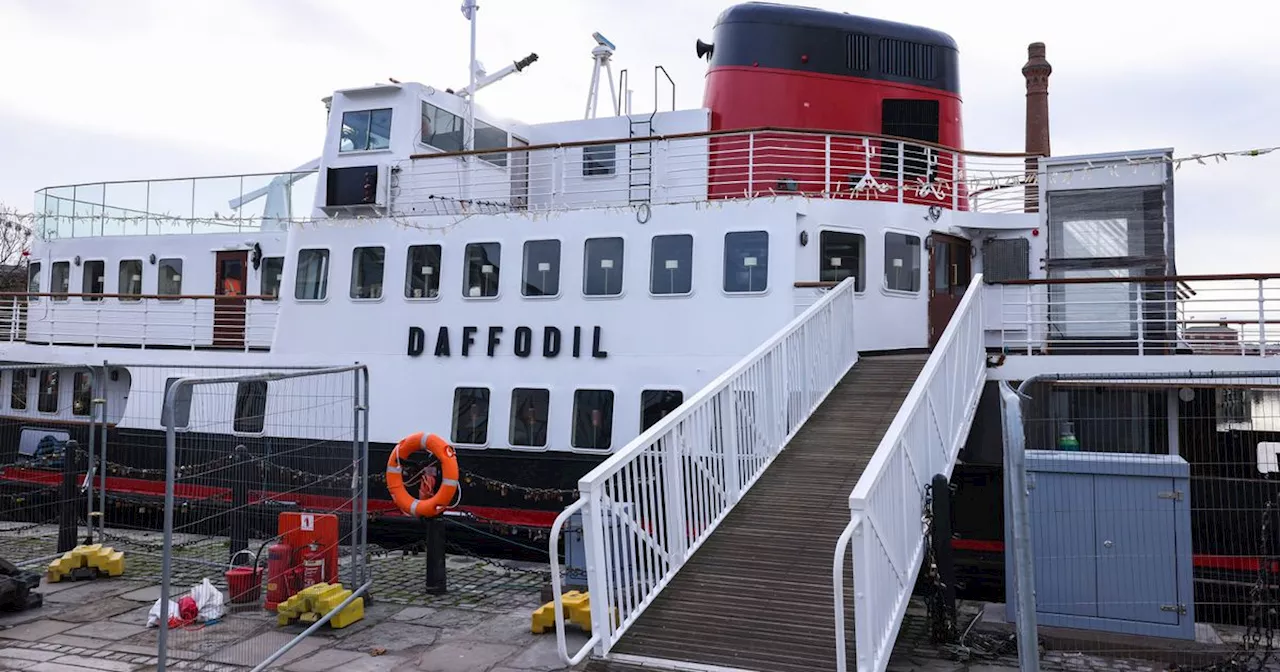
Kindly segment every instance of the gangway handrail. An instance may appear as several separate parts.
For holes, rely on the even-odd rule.
[[[854,542],[853,560],[855,615],[856,639],[857,671],[862,672],[884,672],[920,567],[925,541],[919,524],[926,485],[939,473],[949,475],[968,434],[987,374],[982,302],[985,289],[981,274],[976,274],[949,323],[849,496],[850,522],[839,537],[834,551],[833,587],[837,672],[847,672],[844,602],[844,564],[849,543]],[[891,576],[877,575],[873,558],[887,560]],[[872,595],[893,588],[886,609]],[[910,481],[916,486],[912,492],[892,486]]]
[[[549,539],[558,652],[566,664],[578,664],[594,645],[603,656],[710,535],[857,361],[854,278],[845,280],[685,402],[579,480],[580,498],[557,516]],[[558,560],[559,533],[566,521],[581,509],[591,616],[591,639],[571,657],[563,636],[564,618]]]

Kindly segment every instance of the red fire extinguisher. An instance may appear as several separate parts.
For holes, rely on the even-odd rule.
[[[268,554],[265,608],[270,611],[274,611],[278,604],[286,601],[295,592],[292,588],[294,570],[292,560],[292,549],[289,545],[282,543],[275,543],[268,547]]]
[[[318,544],[313,540],[309,546],[303,548],[299,555],[302,568],[302,577],[301,588],[303,589],[325,581],[325,557],[321,554]]]

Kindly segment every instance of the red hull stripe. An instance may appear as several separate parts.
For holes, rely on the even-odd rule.
[[[1229,570],[1234,571],[1257,572],[1260,564],[1260,559],[1255,556],[1237,556],[1198,554],[1193,554],[1193,566],[1201,568]],[[1004,553],[1004,543],[1000,541],[964,539],[955,539],[952,543],[953,549],[958,550],[993,553]],[[1273,563],[1272,572],[1280,572],[1280,563]]]

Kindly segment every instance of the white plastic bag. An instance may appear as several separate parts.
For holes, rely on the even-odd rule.
[[[161,600],[157,599],[150,610],[146,626],[149,628],[158,626],[160,620],[161,604]],[[178,614],[179,610],[177,602],[170,599],[168,613],[171,619]]]
[[[201,584],[194,586],[191,591],[191,595],[196,603],[198,610],[197,621],[206,622],[221,618],[224,613],[224,595],[205,577]]]

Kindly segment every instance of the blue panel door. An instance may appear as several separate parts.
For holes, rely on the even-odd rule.
[[[1030,494],[1036,599],[1038,613],[1089,616],[1098,616],[1096,603],[1098,598],[1096,569],[1094,503],[1094,476],[1058,473],[1037,473]]]
[[[1174,491],[1174,480],[1165,478],[1138,478],[1099,475],[1095,483],[1097,539],[1098,616],[1133,621],[1178,625],[1180,617],[1176,611],[1161,610],[1162,605],[1179,605],[1175,558],[1176,550],[1175,500],[1160,495]]]

